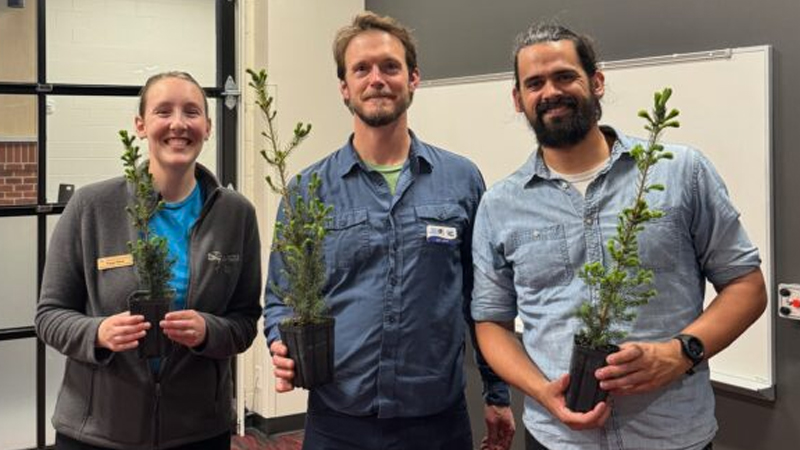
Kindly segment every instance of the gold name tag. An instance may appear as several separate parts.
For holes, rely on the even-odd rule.
[[[132,254],[125,254],[123,255],[118,255],[101,258],[97,259],[97,264],[98,270],[102,271],[104,270],[132,266],[134,262]]]

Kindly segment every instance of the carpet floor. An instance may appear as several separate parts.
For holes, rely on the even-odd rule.
[[[231,450],[298,450],[302,449],[303,435],[302,431],[282,433],[273,435],[267,435],[258,429],[252,428],[246,428],[244,436],[233,436]]]

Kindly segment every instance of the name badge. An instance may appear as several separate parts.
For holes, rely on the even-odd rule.
[[[100,271],[117,268],[124,267],[132,266],[134,264],[134,260],[132,254],[124,254],[122,255],[118,255],[100,258],[98,258],[97,263],[97,267]]]
[[[455,245],[457,242],[457,229],[453,227],[444,226],[428,225],[426,231],[426,241],[429,243]]]

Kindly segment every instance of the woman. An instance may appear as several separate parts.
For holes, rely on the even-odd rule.
[[[139,359],[136,348],[145,333],[162,332],[139,316],[128,313],[127,298],[139,286],[127,243],[137,237],[125,212],[132,191],[123,176],[78,189],[66,208],[51,239],[36,317],[38,337],[68,357],[64,378],[53,419],[57,449],[144,449],[155,448],[202,449],[229,449],[232,414],[231,358],[246,349],[256,336],[260,307],[260,245],[254,209],[240,194],[220,186],[214,176],[196,161],[211,130],[207,100],[199,84],[187,73],[169,72],[150,77],[142,90],[135,124],[138,137],[148,140],[149,172],[166,205],[150,222],[151,229],[168,240],[170,257],[175,260],[171,285],[177,291],[173,309],[159,324],[173,344],[170,356],[156,361]]]

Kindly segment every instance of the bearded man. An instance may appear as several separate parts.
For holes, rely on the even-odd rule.
[[[408,29],[390,18],[364,12],[339,31],[333,45],[342,98],[353,114],[354,132],[342,148],[305,170],[305,174],[317,173],[323,182],[318,194],[334,211],[325,245],[325,258],[328,270],[324,295],[331,314],[335,317],[335,381],[310,391],[303,449],[350,450],[473,450],[472,435],[465,400],[463,366],[465,331],[473,326],[468,312],[472,287],[471,254],[472,223],[484,186],[480,171],[464,158],[422,142],[407,127],[407,110],[420,80],[415,46]],[[282,258],[274,252],[270,258],[265,310],[267,343],[273,355],[278,392],[293,390],[294,362],[290,359],[277,331],[280,320],[291,313],[274,287],[286,285]],[[507,450],[514,434],[514,422],[509,406],[508,387],[477,357],[483,380],[487,431],[483,448]]]
[[[721,178],[703,154],[686,146],[665,146],[675,157],[652,168],[651,182],[666,185],[666,191],[647,198],[652,207],[666,212],[662,218],[649,223],[639,237],[641,264],[654,271],[657,296],[641,307],[620,350],[607,358],[608,365],[595,373],[601,388],[610,392],[610,400],[585,413],[570,411],[565,404],[571,346],[580,321],[574,316],[580,304],[592,295],[577,274],[584,263],[609,261],[605,244],[616,231],[618,212],[631,201],[639,173],[630,151],[638,143],[647,143],[599,123],[605,81],[589,39],[562,26],[536,24],[518,37],[514,53],[515,84],[512,94],[517,111],[525,114],[536,136],[539,147],[519,170],[489,189],[480,203],[474,230],[473,251],[475,285],[471,307],[480,346],[493,371],[526,394],[524,419],[527,450],[657,449],[710,450],[717,426],[707,360],[735,340],[765,309],[766,295],[758,251],[747,237]],[[718,292],[710,306],[703,311],[704,287],[708,279]],[[521,344],[513,332],[513,321],[518,316],[525,325]]]

